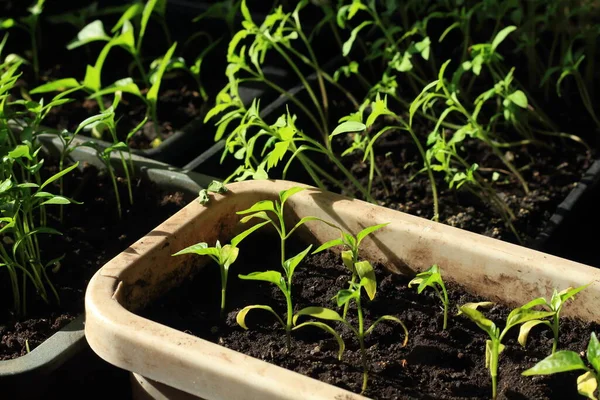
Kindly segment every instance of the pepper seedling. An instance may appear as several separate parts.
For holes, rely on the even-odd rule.
[[[255,225],[234,237],[229,244],[222,246],[217,239],[215,246],[211,247],[205,242],[198,243],[188,247],[172,255],[177,256],[187,254],[196,254],[202,256],[210,256],[219,266],[221,274],[221,296],[220,315],[222,319],[225,311],[226,299],[226,291],[229,268],[236,260],[239,254],[239,248],[237,247],[240,242],[254,231],[260,228],[260,225]]]
[[[467,303],[459,307],[459,311],[458,315],[463,314],[477,324],[477,326],[488,334],[491,339],[486,341],[486,359],[485,366],[489,369],[492,382],[492,398],[496,400],[497,394],[497,380],[499,360],[499,356],[505,347],[501,342],[511,328],[529,321],[548,317],[554,314],[550,312],[533,310],[530,308],[519,307],[511,311],[507,318],[505,327],[501,332],[494,322],[486,318],[477,308],[491,306],[495,303],[489,302],[480,302],[478,303]]]
[[[248,209],[237,212],[237,214],[249,214],[242,218],[240,222],[245,223],[254,218],[265,220],[256,225],[257,229],[267,224],[271,224],[275,229],[280,237],[281,257],[281,265],[286,277],[277,271],[254,272],[248,275],[240,275],[240,279],[265,281],[273,283],[281,289],[286,299],[287,309],[287,319],[285,323],[270,306],[256,305],[247,306],[239,312],[236,318],[239,325],[246,329],[245,318],[248,312],[253,309],[261,309],[269,311],[274,314],[286,329],[286,343],[289,351],[291,347],[291,337],[293,310],[293,304],[291,295],[293,274],[295,269],[308,253],[312,247],[312,245],[297,255],[286,260],[285,255],[285,242],[295,230],[308,221],[320,221],[332,226],[332,224],[317,217],[310,216],[302,217],[288,233],[284,218],[284,207],[288,198],[307,188],[299,187],[293,187],[279,193],[279,201],[264,200],[256,203]],[[319,326],[323,329],[335,335],[335,331],[328,327]]]
[[[315,254],[335,246],[340,245],[347,249],[341,252],[342,261],[346,267],[350,270],[351,274],[350,287],[354,283],[359,275],[356,266],[358,262],[360,244],[363,239],[370,234],[388,225],[390,223],[382,223],[384,224],[373,225],[362,230],[355,236],[340,229],[341,233],[341,238],[329,241],[323,244],[312,253]],[[343,316],[345,319],[348,309],[348,303],[346,303],[344,307]]]
[[[585,363],[577,352],[566,350],[559,351],[552,354],[536,364],[535,366],[523,372],[522,375],[526,376],[539,375],[545,375],[576,370],[587,371],[577,378],[577,387],[578,393],[592,400],[597,400],[595,393],[598,387],[600,380],[600,343],[593,331],[586,352],[586,359],[593,368],[587,367]]]
[[[433,288],[442,302],[443,303],[444,311],[443,330],[447,329],[447,321],[449,301],[447,291],[444,284],[441,273],[441,270],[437,264],[434,264],[431,268],[416,275],[416,277],[409,282],[408,287],[418,284],[417,293],[421,294],[423,290],[427,287]]]
[[[563,307],[569,299],[573,299],[575,295],[591,284],[587,284],[576,288],[570,287],[560,292],[555,289],[549,303],[544,297],[542,297],[535,299],[523,307],[531,308],[539,305],[548,307],[553,314],[551,316],[551,320],[540,320],[538,319],[526,322],[525,324],[521,325],[518,340],[520,344],[524,347],[531,329],[537,325],[544,324],[550,328],[554,336],[552,350],[552,354],[556,353],[559,335],[559,323],[560,313]]]
[[[368,380],[368,369],[367,356],[365,346],[365,337],[373,332],[376,325],[385,320],[399,323],[404,330],[405,338],[402,347],[406,346],[408,339],[408,330],[405,324],[399,318],[389,315],[380,316],[369,328],[365,330],[365,326],[362,306],[361,301],[361,289],[364,289],[370,301],[375,298],[377,284],[374,270],[371,264],[367,261],[360,261],[355,264],[358,274],[361,278],[359,282],[350,282],[350,287],[339,291],[334,298],[337,302],[338,307],[344,306],[355,300],[358,318],[358,327],[353,327],[348,318],[340,316],[336,311],[322,307],[307,307],[297,312],[294,318],[294,325],[296,325],[298,318],[303,315],[331,321],[341,322],[349,328],[357,338],[360,347],[363,372],[362,393],[366,392]]]

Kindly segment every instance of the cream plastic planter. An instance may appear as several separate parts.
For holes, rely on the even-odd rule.
[[[284,181],[250,181],[228,185],[230,193],[215,196],[206,207],[194,201],[104,266],[92,279],[86,292],[86,337],[92,349],[108,362],[134,373],[132,379],[138,398],[201,398],[213,400],[222,399],[359,399],[363,397],[231,350],[138,316],[134,312],[181,282],[199,269],[197,257],[170,257],[176,251],[200,241],[229,240],[240,228],[235,211],[245,209],[257,201],[277,197],[278,192],[300,184]],[[395,211],[312,188],[290,197],[287,204],[289,222],[310,214],[335,222],[353,233],[369,225],[390,222],[388,226],[364,241],[362,255],[370,260],[383,262],[395,272],[412,274],[437,263],[444,269],[446,279],[458,281],[473,293],[514,306],[522,304],[537,296],[550,296],[554,288],[582,285],[594,281],[591,287],[580,293],[578,300],[563,311],[565,315],[598,321],[600,306],[600,271],[588,266]],[[322,223],[309,223],[301,234],[305,240],[321,242],[337,237],[338,231]]]

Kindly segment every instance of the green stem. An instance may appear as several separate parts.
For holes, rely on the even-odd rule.
[[[356,300],[357,309],[359,326],[358,331],[358,338],[360,346],[361,356],[361,361],[363,369],[363,378],[361,394],[365,392],[367,388],[368,378],[368,369],[367,358],[364,340],[364,324],[362,308],[361,306],[360,295],[359,295]]]
[[[497,395],[497,372],[498,368],[499,346],[500,343],[498,339],[492,339],[492,346],[490,358],[490,373],[492,381],[492,399],[496,399]]]
[[[119,219],[123,218],[122,217],[122,212],[120,198],[117,182],[112,166],[110,164],[110,159],[106,160],[104,160],[105,164],[106,164],[109,175],[112,182],[115,194]]]

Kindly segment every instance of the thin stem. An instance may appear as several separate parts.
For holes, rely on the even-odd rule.
[[[363,315],[360,298],[360,293],[356,300],[359,326],[358,331],[358,337],[360,346],[361,354],[361,359],[363,370],[363,380],[361,393],[365,392],[367,388],[368,378],[368,369],[367,358],[364,340],[364,324]]]

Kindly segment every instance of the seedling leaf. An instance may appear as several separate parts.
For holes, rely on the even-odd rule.
[[[357,273],[361,280],[361,283],[367,294],[370,300],[372,300],[375,298],[377,286],[375,272],[371,264],[367,261],[360,261],[354,264]]]
[[[255,309],[260,309],[268,311],[272,313],[282,325],[285,328],[286,325],[276,312],[269,306],[263,305],[250,305],[252,306],[247,306],[240,310],[236,316],[236,321],[242,328],[247,330],[248,328],[245,323],[245,319],[249,311]]]
[[[321,307],[315,306],[310,306],[302,309],[295,314],[293,318],[293,324],[296,325],[297,321],[300,316],[310,316],[321,319],[346,323],[346,321],[335,311],[328,308]]]
[[[345,121],[336,127],[333,131],[329,136],[330,139],[339,134],[351,132],[358,132],[362,131],[366,129],[366,125],[361,122],[353,121]]]
[[[550,327],[551,325],[549,321],[539,320],[533,320],[525,322],[521,325],[518,338],[518,342],[524,347],[526,346],[526,341],[527,343],[528,336],[532,328],[540,324],[544,324]]]
[[[545,375],[581,369],[584,370],[588,370],[577,352],[566,350],[558,351],[542,360],[533,367],[523,372],[522,375],[526,376],[537,375]]]
[[[261,222],[249,228],[243,232],[237,235],[231,240],[231,245],[236,246],[244,239],[249,235],[255,231],[259,229],[270,222],[270,220],[266,220],[268,221]]]
[[[365,335],[369,335],[374,329],[376,325],[382,321],[391,321],[399,323],[402,327],[404,331],[405,335],[405,338],[403,342],[402,347],[406,346],[407,342],[408,342],[409,334],[408,330],[406,326],[401,320],[396,317],[388,315],[384,315],[376,320],[369,328],[365,333]]]
[[[587,372],[581,375],[577,379],[577,389],[579,394],[585,396],[589,399],[597,399],[594,394],[597,388],[598,384],[597,379],[591,371],[587,371]]]
[[[283,267],[286,272],[288,277],[293,276],[294,272],[295,269],[306,256],[310,251],[313,245],[309,245],[305,250],[293,257],[287,260],[283,263]]]

